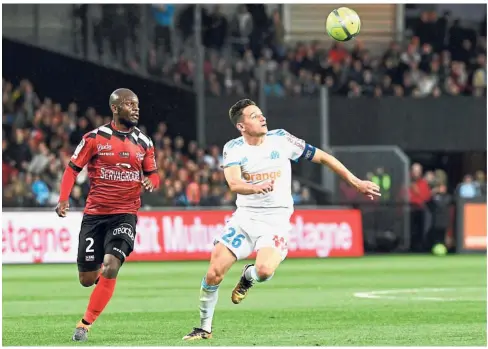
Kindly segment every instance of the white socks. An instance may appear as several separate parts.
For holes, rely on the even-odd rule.
[[[269,277],[269,278],[262,280],[259,277],[256,270],[255,266],[254,265],[248,268],[247,268],[244,275],[246,279],[253,282],[257,282],[259,283],[264,282],[270,280],[273,276],[274,274]]]
[[[212,322],[215,309],[218,298],[218,291],[219,285],[207,285],[204,277],[201,284],[200,295],[200,310],[201,328],[208,332],[212,332]]]

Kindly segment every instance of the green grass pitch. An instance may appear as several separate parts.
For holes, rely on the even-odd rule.
[[[82,345],[107,346],[173,346],[177,345],[206,346],[317,346],[453,346],[486,346],[486,256],[478,255],[440,257],[426,256],[378,256],[353,259],[328,259],[286,260],[270,282],[256,285],[241,305],[231,304],[230,293],[239,276],[244,262],[237,263],[223,282],[214,320],[214,339],[197,342],[184,342],[180,339],[199,323],[198,300],[200,283],[208,262],[127,263],[120,272],[116,290],[113,298],[90,332],[89,341]],[[84,313],[92,288],[83,288],[78,283],[76,265],[49,265],[7,266],[3,265],[3,346],[61,346],[72,345],[71,336],[76,323]]]

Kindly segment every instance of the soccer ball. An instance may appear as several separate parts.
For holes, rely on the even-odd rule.
[[[361,25],[360,19],[357,13],[353,10],[346,7],[342,7],[332,11],[327,18],[326,23],[326,28],[328,35],[337,41],[348,41],[352,39],[359,34]]]

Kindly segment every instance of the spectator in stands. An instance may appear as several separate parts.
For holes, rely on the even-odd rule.
[[[423,242],[426,216],[427,212],[426,207],[427,202],[431,200],[431,190],[428,183],[423,176],[423,167],[418,163],[414,163],[411,168],[411,185],[409,189],[409,196],[411,208],[411,219],[412,241],[412,250],[419,252],[424,249]]]
[[[209,16],[209,26],[204,34],[204,43],[206,47],[220,51],[221,51],[223,47],[228,34],[228,24],[227,20],[222,12],[222,9],[220,5],[214,5],[213,12]]]
[[[448,194],[446,185],[442,184],[435,189],[435,192],[428,204],[431,214],[432,220],[428,234],[427,249],[432,249],[437,244],[445,244],[446,235],[450,219],[450,209],[452,202],[452,197]]]
[[[475,174],[475,184],[477,188],[477,192],[478,192],[480,196],[486,196],[487,194],[487,189],[486,176],[484,172],[480,170],[477,170]]]
[[[154,45],[157,51],[162,48],[164,54],[171,54],[172,52],[171,48],[172,42],[171,35],[173,26],[174,12],[174,5],[170,4],[152,4],[152,13],[156,23],[154,31]]]
[[[245,5],[239,5],[236,13],[232,22],[230,30],[232,38],[234,50],[238,53],[242,55],[249,46],[250,42],[250,37],[253,30],[253,20],[251,15],[248,11]]]
[[[463,181],[459,187],[459,196],[463,198],[468,199],[476,197],[478,194],[477,187],[475,183],[473,182],[473,178],[471,175],[467,174],[466,176],[465,174]]]

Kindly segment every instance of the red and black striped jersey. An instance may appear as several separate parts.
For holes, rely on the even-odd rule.
[[[90,188],[84,213],[94,215],[128,213],[136,214],[141,204],[140,196],[142,175],[147,176],[157,171],[154,146],[150,138],[144,134],[136,126],[129,132],[118,131],[112,123],[102,126],[84,135],[71,158],[69,165],[73,170],[80,172],[86,164],[90,183]]]

